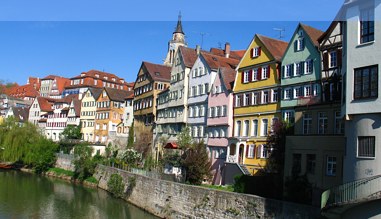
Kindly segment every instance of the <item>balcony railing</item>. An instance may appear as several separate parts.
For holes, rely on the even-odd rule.
[[[237,155],[228,155],[227,158],[227,162],[232,163],[236,163],[237,161]]]
[[[375,176],[347,183],[330,189],[326,191],[322,194],[321,203],[321,209],[325,210],[332,207],[338,206],[342,206],[348,204],[354,204],[377,199],[381,198],[380,193],[381,195],[381,175],[377,175],[379,176]]]

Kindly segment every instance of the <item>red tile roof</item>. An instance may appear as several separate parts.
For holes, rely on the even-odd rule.
[[[133,94],[133,91],[128,91],[117,89],[110,88],[106,87],[108,88],[104,88],[108,95],[109,99],[113,101],[124,102],[125,99],[132,94]]]
[[[245,50],[234,50],[230,52],[229,58],[235,59],[239,60],[244,56]],[[225,51],[223,49],[215,48],[211,48],[210,51],[210,53],[215,54],[213,55],[224,56],[225,58]]]
[[[274,58],[278,61],[280,61],[282,58],[288,46],[288,44],[287,42],[276,39],[271,38],[258,34],[256,34],[256,37],[260,38],[259,39],[264,45]]]
[[[56,99],[40,97],[37,97],[38,104],[39,104],[41,112],[42,111],[46,111],[44,112],[52,111],[52,107],[53,103],[57,100]]]
[[[61,76],[53,75],[49,75],[45,77],[40,80],[55,80],[53,79],[58,78]]]
[[[157,64],[146,62],[144,61],[142,64],[146,69],[154,81],[163,81],[168,82],[170,81],[171,71],[171,67],[165,66],[166,65]]]
[[[227,89],[230,91],[233,89],[236,73],[237,72],[233,69],[228,67],[222,67],[224,68],[220,68],[220,73],[222,81]]]
[[[197,59],[197,53],[195,49],[185,47],[181,46],[179,48],[179,52],[181,53],[184,65],[189,68],[192,68],[193,66],[193,65]]]
[[[300,23],[300,25],[305,31],[308,35],[316,47],[320,46],[319,45],[319,44],[318,40],[320,36],[324,34],[324,32],[313,27]]]
[[[16,97],[19,98],[31,97],[35,98],[35,97],[39,96],[39,92],[36,90],[32,84],[26,84],[28,85],[17,86],[13,86],[7,89],[6,88],[6,93],[10,96]]]
[[[235,59],[222,57],[223,56],[214,55],[210,53],[205,52],[201,52],[202,57],[203,57],[211,69],[217,70],[218,68],[225,67],[235,68],[239,63],[239,60]]]
[[[77,98],[73,98],[72,101],[74,105],[74,109],[76,117],[80,117],[81,107],[81,100],[80,100]]]

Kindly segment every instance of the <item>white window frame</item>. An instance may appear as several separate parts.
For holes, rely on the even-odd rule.
[[[333,51],[329,52],[329,67],[332,68],[338,67],[337,66],[337,59],[338,61],[337,56],[337,51]]]
[[[291,92],[292,94],[291,89],[292,88],[286,88],[284,91],[284,100],[290,100],[291,98]]]
[[[272,89],[271,92],[271,102],[276,103],[274,102],[278,102],[278,90],[276,89]]]
[[[329,176],[336,176],[337,172],[337,157],[331,156],[327,156],[326,163],[326,175]]]
[[[243,83],[248,83],[249,81],[249,71],[244,71],[243,78],[244,76],[243,81]]]
[[[262,73],[261,77],[262,75],[261,79],[263,80],[268,78],[267,75],[269,69],[268,66],[264,66],[263,68],[262,66]]]
[[[297,51],[303,51],[305,47],[304,42],[304,37],[299,37],[301,38],[297,39],[297,49],[296,47]]]
[[[267,136],[268,134],[268,120],[269,119],[265,118],[261,120],[261,136]]]
[[[256,137],[258,136],[258,129],[259,121],[257,119],[253,119],[255,120],[252,120],[252,129],[251,136]]]
[[[307,85],[305,86],[304,87],[304,97],[310,97],[312,93],[311,92],[311,85]]]
[[[311,59],[309,59],[305,61],[305,69],[304,74],[311,74],[313,71],[313,60]]]
[[[253,70],[252,68],[252,79],[250,80],[254,81],[257,81],[258,80],[257,77],[258,72],[258,68],[254,68]]]
[[[248,148],[248,156],[246,157],[250,158],[254,158],[254,153],[255,145],[254,144],[250,144]]]
[[[255,57],[259,57],[259,51],[260,47],[254,47],[253,50],[253,57],[252,55],[253,59]]]

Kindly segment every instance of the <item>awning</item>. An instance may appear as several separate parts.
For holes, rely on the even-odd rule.
[[[174,142],[170,142],[168,143],[163,147],[166,149],[178,149],[178,147],[176,143]]]

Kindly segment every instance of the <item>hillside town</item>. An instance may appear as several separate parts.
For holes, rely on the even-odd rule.
[[[14,117],[20,125],[28,122],[34,124],[42,135],[55,142],[62,140],[64,130],[68,127],[80,127],[81,141],[96,147],[98,154],[104,154],[108,147],[126,148],[130,139],[146,149],[145,154],[158,163],[167,153],[180,152],[184,149],[179,139],[180,135],[189,135],[194,142],[203,144],[208,154],[210,178],[204,179],[203,183],[214,185],[233,185],[237,175],[260,177],[267,175],[276,175],[282,179],[282,187],[286,187],[287,182],[295,185],[304,180],[310,185],[308,192],[308,204],[321,207],[327,216],[348,214],[333,206],[355,200],[337,200],[331,195],[353,189],[350,183],[362,181],[369,184],[381,177],[381,171],[379,158],[380,112],[379,85],[380,43],[375,40],[381,36],[381,25],[374,18],[381,14],[380,1],[376,0],[364,6],[357,1],[346,1],[327,29],[323,30],[301,23],[296,26],[289,42],[255,33],[246,48],[237,49],[227,41],[223,47],[204,50],[199,46],[192,48],[187,46],[186,33],[180,14],[173,33],[168,33],[168,47],[168,51],[159,51],[165,58],[163,63],[153,63],[144,60],[135,73],[136,81],[125,81],[122,75],[95,70],[86,70],[69,78],[51,74],[41,78],[29,77],[25,85],[3,84],[0,89],[0,114],[2,118]],[[169,174],[183,174],[180,166],[167,165],[165,171]],[[370,187],[357,192],[363,194],[368,188],[372,194],[379,192],[378,187]],[[282,160],[281,165],[273,161]]]

